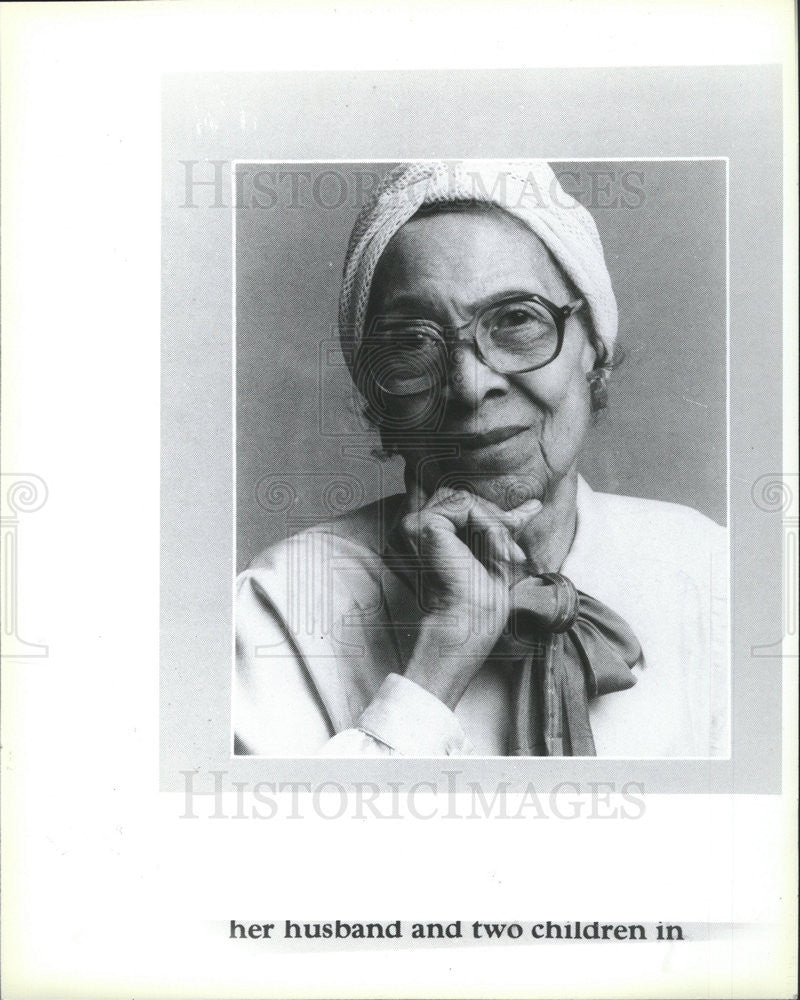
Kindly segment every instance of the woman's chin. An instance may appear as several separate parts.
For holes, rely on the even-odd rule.
[[[532,499],[543,500],[547,487],[547,478],[536,472],[497,473],[483,470],[453,469],[441,473],[438,481],[433,488],[447,487],[453,489],[464,489],[482,498],[495,504],[504,510],[511,510]]]
[[[444,455],[436,460],[433,449],[424,453],[416,452],[405,455],[407,468],[423,468],[422,481],[428,496],[438,488],[465,489],[509,511],[532,499],[544,500],[551,485],[552,473],[545,462],[537,442],[524,441],[525,435],[519,435],[514,447],[498,448],[493,446],[489,449],[464,448],[456,455]]]
[[[486,492],[479,488],[473,491],[479,495],[491,501],[504,510],[511,510],[530,500],[536,499],[543,500],[545,495],[547,483],[532,475],[506,474],[484,480]]]

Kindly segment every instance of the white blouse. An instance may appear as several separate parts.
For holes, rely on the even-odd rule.
[[[404,498],[398,495],[299,534],[266,549],[238,579],[236,673],[232,705],[239,752],[270,757],[507,755],[511,704],[508,664],[491,660],[480,669],[453,712],[420,686],[402,676],[415,642],[420,613],[414,596],[382,558],[385,537],[404,507]],[[729,647],[727,531],[685,506],[593,492],[579,477],[577,497],[577,532],[561,571],[581,590],[606,604],[629,623],[643,648],[645,665],[634,669],[638,682],[628,690],[606,694],[590,702],[590,719],[598,758],[725,757],[729,754]]]

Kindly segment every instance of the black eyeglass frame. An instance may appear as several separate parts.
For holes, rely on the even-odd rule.
[[[567,319],[586,305],[584,299],[578,298],[561,307],[540,295],[532,293],[513,295],[485,305],[466,323],[460,326],[443,327],[434,321],[424,320],[419,318],[397,319],[393,327],[398,330],[403,322],[406,329],[417,326],[428,331],[441,341],[441,345],[449,358],[452,350],[467,343],[472,343],[477,358],[488,368],[497,374],[506,375],[525,374],[545,367],[555,361],[562,350]],[[531,302],[545,309],[554,320],[557,338],[555,350],[548,360],[523,368],[498,368],[487,359],[477,337],[481,319],[489,312],[499,307]],[[376,330],[379,321],[377,317],[357,351],[354,369],[357,384],[362,387],[368,366],[364,359],[365,353],[378,334],[391,335],[392,325]],[[468,340],[463,338],[448,342],[447,333],[457,333],[467,330],[473,334]],[[381,392],[401,398],[409,394],[395,392],[383,385],[378,385]]]

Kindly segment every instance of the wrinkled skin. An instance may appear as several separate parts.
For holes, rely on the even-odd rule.
[[[444,484],[466,485],[476,494],[507,509],[522,498],[536,497],[544,502],[563,478],[571,473],[590,420],[591,408],[586,376],[596,359],[580,312],[567,321],[563,347],[558,357],[543,369],[512,376],[500,375],[487,368],[468,347],[453,353],[441,421],[426,446],[399,447],[410,473],[422,469],[421,485],[429,495]],[[560,307],[576,297],[542,242],[519,221],[500,210],[475,212],[450,212],[413,218],[396,233],[381,258],[373,281],[369,315],[409,316],[432,319],[444,326],[461,326],[474,315],[474,304],[515,290],[541,294]],[[475,450],[462,447],[459,455],[431,462],[443,437],[469,436],[506,428],[520,431],[506,441]],[[413,403],[409,403],[409,422],[413,424]],[[402,421],[401,406],[394,411]]]

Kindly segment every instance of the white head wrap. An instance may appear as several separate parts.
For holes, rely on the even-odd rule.
[[[407,162],[391,170],[359,214],[351,234],[345,262],[339,312],[340,337],[352,371],[354,350],[361,341],[373,277],[379,260],[393,235],[423,206],[454,202],[473,201],[495,204],[522,221],[539,237],[580,293],[588,307],[595,334],[607,351],[606,361],[610,361],[617,332],[617,307],[597,228],[591,215],[581,204],[563,190],[549,165],[543,160],[502,162],[470,160],[450,161]]]

